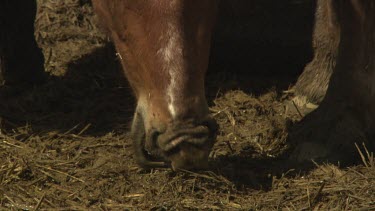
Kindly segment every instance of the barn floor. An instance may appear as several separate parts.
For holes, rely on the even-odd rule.
[[[277,44],[273,42],[254,47],[259,52],[245,52],[255,61],[250,65],[251,73],[245,68],[239,71],[233,71],[244,65],[238,63],[233,52],[214,52],[207,81],[210,109],[220,126],[217,142],[210,156],[210,170],[198,172],[174,172],[169,169],[140,170],[134,162],[128,131],[134,105],[134,100],[127,84],[119,69],[118,62],[111,45],[106,43],[106,37],[97,30],[88,1],[71,0],[61,1],[40,1],[37,23],[37,39],[46,57],[46,69],[51,75],[45,84],[35,87],[17,88],[1,87],[0,95],[0,209],[21,210],[214,210],[375,210],[375,158],[367,153],[363,146],[359,146],[363,154],[363,164],[341,168],[335,165],[315,164],[311,167],[289,166],[285,158],[288,149],[286,141],[288,132],[305,114],[287,102],[294,95],[290,88],[300,72],[294,70],[288,75],[277,73],[273,69],[302,69],[309,58],[307,49],[302,59],[300,51],[285,57],[280,53],[287,49],[304,49],[304,39],[296,44],[285,43]],[[214,48],[228,48],[225,40],[214,41]],[[263,14],[262,18],[267,17],[260,5],[253,14]],[[285,35],[277,35],[281,37],[266,37],[261,39],[276,40]],[[273,60],[275,65],[270,65],[268,60]],[[294,1],[293,5],[302,4]]]

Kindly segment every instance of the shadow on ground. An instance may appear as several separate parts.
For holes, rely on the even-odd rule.
[[[4,119],[3,127],[10,129],[15,126],[22,126],[26,124],[30,125],[37,133],[41,132],[56,131],[68,131],[74,133],[86,126],[90,125],[84,133],[94,135],[104,134],[117,129],[124,128],[121,130],[128,130],[127,126],[131,119],[135,103],[130,89],[123,75],[114,53],[113,46],[109,44],[105,46],[97,48],[92,52],[76,60],[70,62],[67,66],[67,70],[65,76],[50,76],[45,83],[32,87],[2,87],[0,91],[0,109],[1,115]]]

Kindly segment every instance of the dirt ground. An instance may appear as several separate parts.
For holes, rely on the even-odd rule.
[[[114,50],[107,38],[98,28],[89,0],[67,0],[63,1],[39,0],[36,28],[36,38],[45,56],[45,69],[51,75],[45,84],[27,89],[10,89],[3,86],[0,92],[0,210],[375,210],[375,159],[360,143],[358,156],[362,158],[362,164],[343,168],[338,165],[324,164],[313,164],[313,168],[289,167],[285,161],[288,147],[286,140],[289,131],[306,113],[285,102],[293,96],[292,84],[311,57],[311,32],[313,8],[312,1],[287,0],[276,3],[269,1],[250,1],[255,5],[252,10],[245,12],[250,21],[244,23],[241,18],[245,13],[228,9],[223,9],[214,42],[207,82],[210,109],[220,126],[217,142],[210,156],[211,167],[208,171],[192,172],[174,172],[169,169],[142,170],[135,164],[128,132],[134,106],[134,99],[119,66]],[[286,9],[289,16],[283,14]]]

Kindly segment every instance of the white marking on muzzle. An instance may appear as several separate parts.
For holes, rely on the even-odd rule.
[[[160,55],[163,62],[163,69],[169,73],[170,77],[170,82],[167,89],[168,103],[168,108],[172,118],[176,116],[177,112],[176,103],[181,96],[179,94],[179,87],[177,86],[182,86],[181,79],[181,73],[183,57],[182,42],[181,36],[175,23],[170,22],[168,25],[166,33],[160,39],[161,43],[163,47],[158,50],[158,55]]]

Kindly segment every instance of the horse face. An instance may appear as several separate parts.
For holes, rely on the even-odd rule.
[[[217,0],[115,0],[94,0],[94,7],[106,26],[114,42],[127,77],[137,99],[137,105],[132,126],[132,133],[135,144],[136,156],[140,165],[147,166],[157,166],[162,165],[166,162],[171,164],[174,169],[184,168],[182,169],[202,168],[206,167],[209,153],[213,144],[217,127],[215,121],[210,117],[205,95],[204,80],[208,63],[211,34],[215,20]]]

